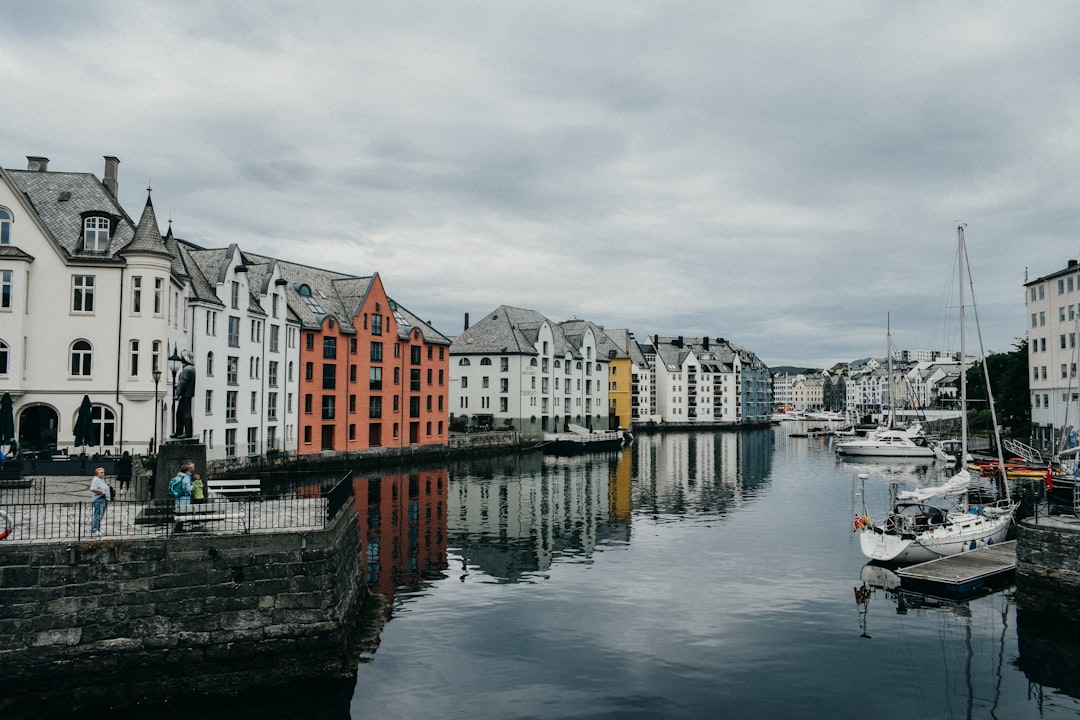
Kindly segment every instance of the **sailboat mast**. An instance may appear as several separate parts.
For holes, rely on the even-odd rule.
[[[964,269],[966,253],[963,229],[963,224],[959,224],[958,229],[959,302],[960,342],[960,363],[961,425],[961,448],[960,467],[965,470],[967,466],[968,438],[967,395],[966,365],[964,287]]]
[[[891,335],[891,313],[887,313],[887,367],[889,402],[889,415],[887,425],[889,429],[895,428],[895,406],[894,397],[895,393],[893,367],[893,345]]]

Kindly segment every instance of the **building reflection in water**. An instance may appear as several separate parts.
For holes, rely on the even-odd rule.
[[[631,447],[614,452],[564,457],[534,453],[472,462],[452,467],[448,511],[449,546],[462,555],[463,581],[472,567],[503,582],[516,582],[548,569],[555,558],[588,558],[599,545],[628,543],[634,512],[668,516],[723,514],[733,504],[749,499],[767,478],[771,465],[772,433],[767,430],[757,432],[671,433],[639,436]]]
[[[429,573],[447,569],[447,468],[437,468],[357,477],[353,481],[360,529],[362,560],[365,583],[370,591],[392,598],[396,588],[416,589]]]

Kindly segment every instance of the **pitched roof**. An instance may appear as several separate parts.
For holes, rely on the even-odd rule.
[[[130,243],[134,237],[135,229],[134,224],[112,195],[96,177],[88,173],[54,172],[40,172],[20,170],[6,170],[7,174],[25,196],[63,255],[68,258],[93,261],[115,261],[117,251]],[[83,217],[90,212],[108,215],[113,221],[108,246],[104,252],[88,252],[83,249]]]
[[[124,255],[138,253],[171,257],[172,253],[168,249],[161,234],[150,196],[148,192],[143,212],[131,241],[118,252]]]

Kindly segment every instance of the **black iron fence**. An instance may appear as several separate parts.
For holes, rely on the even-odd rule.
[[[94,509],[91,501],[62,501],[50,496],[46,478],[25,478],[28,482],[15,486],[0,487],[0,534],[7,532],[3,542],[34,541],[71,541],[120,539],[129,537],[170,535],[176,533],[251,533],[324,528],[342,507],[353,499],[351,472],[335,482],[308,483],[289,490],[279,489],[240,497],[214,498],[205,501],[180,504],[174,500],[119,500],[109,502],[100,521],[100,534],[92,534]]]

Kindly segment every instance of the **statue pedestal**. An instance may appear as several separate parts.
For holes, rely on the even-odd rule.
[[[193,438],[171,439],[161,444],[158,449],[157,460],[155,475],[156,479],[150,493],[151,497],[157,499],[165,498],[169,480],[179,472],[181,464],[186,461],[195,462],[195,472],[201,475],[206,479],[206,446],[198,440]]]

